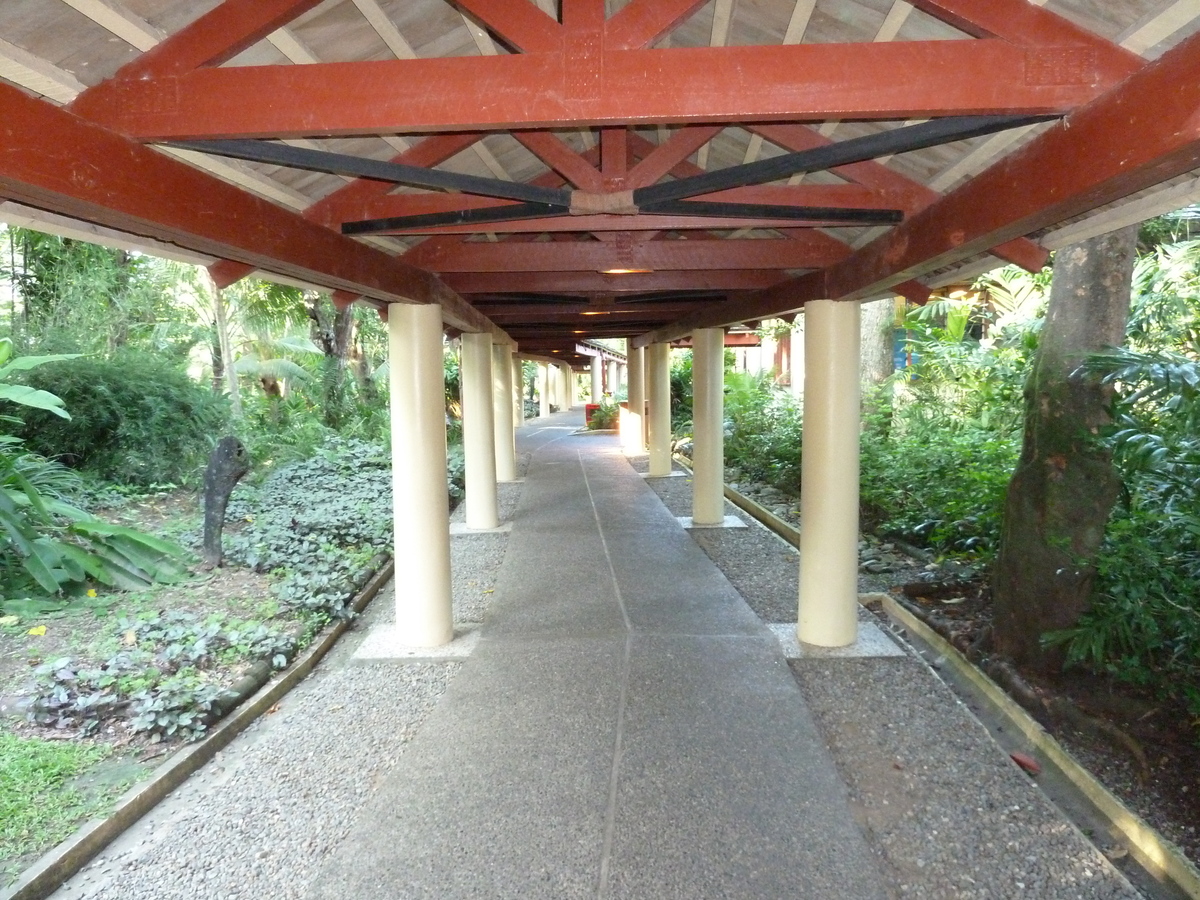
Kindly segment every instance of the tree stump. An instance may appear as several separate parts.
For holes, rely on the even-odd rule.
[[[219,440],[211,455],[204,477],[204,527],[202,553],[202,568],[209,569],[220,566],[222,562],[222,534],[228,501],[233,489],[250,468],[248,453],[242,443],[237,437],[227,436]]]

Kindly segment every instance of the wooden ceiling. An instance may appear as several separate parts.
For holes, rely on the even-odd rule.
[[[1200,200],[1200,0],[589,0],[5,0],[0,13],[0,218],[199,261],[224,285],[255,271],[373,303],[440,302],[451,329],[505,333],[525,352],[574,358],[577,341],[599,337],[675,339],[693,329],[795,313],[809,299],[912,295],[1010,261],[1035,270],[1057,246]]]

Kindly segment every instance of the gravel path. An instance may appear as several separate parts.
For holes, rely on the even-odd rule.
[[[352,663],[353,651],[371,626],[394,616],[394,586],[390,583],[314,673],[279,704],[278,711],[259,720],[55,894],[54,898],[93,898],[97,900],[158,900],[209,898],[302,898],[331,851],[345,838],[366,796],[381,783],[459,669],[460,663]],[[504,558],[508,534],[455,535],[451,541],[455,622],[479,622],[485,617],[497,571]],[[502,518],[510,519],[520,498],[520,483],[499,485]]]

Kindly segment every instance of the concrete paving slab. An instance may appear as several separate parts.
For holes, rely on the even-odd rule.
[[[796,623],[775,623],[767,626],[777,639],[784,656],[789,660],[824,658],[850,658],[901,657],[906,655],[904,650],[876,624],[859,620],[856,643],[844,647],[830,648],[801,643],[796,636]]]
[[[864,838],[855,825],[845,790],[787,667],[770,637],[634,636],[607,896],[618,898],[855,898],[887,898]]]

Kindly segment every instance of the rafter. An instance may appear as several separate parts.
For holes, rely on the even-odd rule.
[[[603,189],[602,178],[599,171],[581,155],[576,153],[554,134],[546,132],[514,132],[512,136],[549,167],[578,188],[582,190],[598,192]]]
[[[162,32],[131,12],[117,0],[62,0],[67,4],[94,22],[141,51],[149,50],[165,38]]]
[[[1023,50],[1001,40],[987,40],[674,49],[669,51],[594,51],[592,63],[604,71],[603,79],[580,80],[572,74],[576,61],[554,53],[283,66],[206,68],[180,75],[143,80],[113,79],[103,97],[88,92],[75,102],[81,115],[142,139],[166,140],[242,136],[286,137],[482,129],[487,130],[669,122],[766,121],[855,117],[895,119],[960,114],[1060,114],[1095,96],[1100,88],[1091,72],[1050,67],[1054,50]],[[393,89],[396,84],[438,84],[439,91],[416,94]],[[278,103],[277,97],[305,97],[304,104]],[[1025,79],[1027,67],[1035,66],[1044,77]],[[946,80],[946,71],[962,72],[962,77]],[[822,73],[840,73],[832,84]]]
[[[237,261],[333,288],[355,291],[385,302],[441,302],[448,318],[467,330],[490,330],[491,324],[430,274],[342,236],[170,158],[5,85],[0,85],[0,138],[6,150],[0,157],[0,196],[109,227],[178,244],[197,252]],[[76,177],[79,171],[89,172],[87,179]]]
[[[616,13],[605,25],[605,45],[611,49],[638,49],[648,46],[666,35],[700,8],[708,0],[633,0]]]
[[[678,129],[664,142],[644,154],[642,159],[631,169],[627,177],[627,186],[631,188],[643,187],[657,182],[723,130],[723,126],[692,126]],[[645,140],[634,134],[631,139],[638,141]],[[700,167],[692,174],[700,174]]]
[[[790,240],[694,241],[690,240],[636,241],[624,246],[602,241],[544,242],[523,245],[518,252],[502,244],[467,243],[423,253],[421,244],[405,255],[405,261],[434,272],[559,272],[580,271],[597,272],[620,268],[660,271],[714,270],[801,269],[826,266],[847,256],[849,249],[813,231],[809,240]]]
[[[735,271],[708,271],[620,274],[607,275],[599,272],[471,273],[447,273],[442,280],[460,294],[542,292],[567,294],[640,293],[671,290],[750,290],[764,288],[784,280],[776,270]]]
[[[668,340],[695,328],[788,312],[815,298],[862,298],[967,258],[1014,237],[1119,200],[1200,166],[1200,35],[1194,35],[1097,98],[970,181],[866,247],[825,270],[794,279],[736,301],[718,304],[637,341]]]

